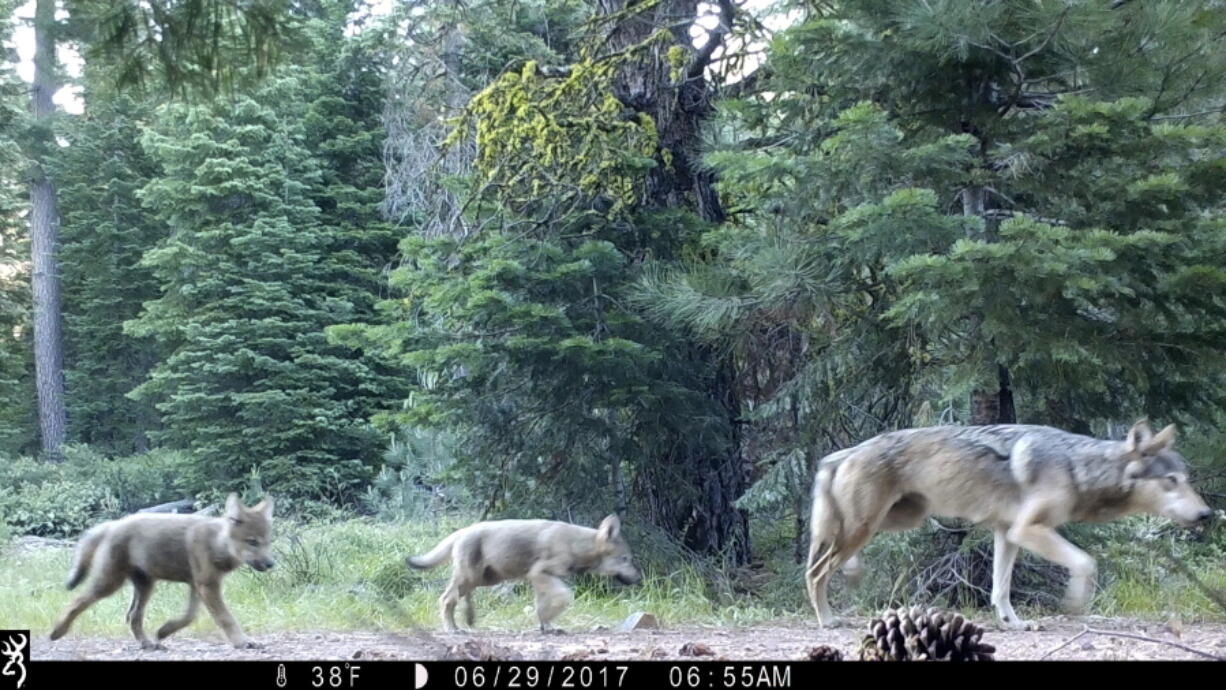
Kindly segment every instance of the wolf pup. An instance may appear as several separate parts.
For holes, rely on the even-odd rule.
[[[827,456],[819,462],[813,489],[810,548],[805,582],[820,625],[837,625],[827,598],[828,581],[841,565],[852,579],[862,571],[857,554],[879,531],[904,531],[918,526],[930,515],[966,519],[994,530],[993,586],[991,600],[1002,622],[1010,628],[1029,627],[1029,623],[1019,620],[1010,603],[1011,572],[1020,546],[1070,570],[1071,577],[1064,600],[1067,610],[1081,613],[1093,594],[1096,561],[1057,533],[1058,526],[1073,521],[1104,522],[1135,513],[1158,514],[1188,527],[1208,520],[1213,512],[1189,484],[1184,459],[1174,448],[1174,424],[1155,434],[1143,420],[1134,425],[1123,441],[1100,440],[1043,426],[1005,425],[970,427],[946,426],[889,432]]]
[[[427,554],[408,558],[407,563],[411,568],[426,569],[438,566],[450,557],[453,568],[451,579],[440,601],[445,631],[456,632],[455,609],[461,597],[466,601],[466,623],[472,628],[476,619],[471,595],[474,589],[512,579],[526,579],[534,587],[536,610],[542,632],[560,632],[549,623],[573,601],[573,593],[560,578],[577,573],[590,572],[615,578],[625,584],[638,584],[642,577],[632,563],[630,550],[620,531],[620,521],[616,515],[609,515],[595,529],[562,522],[539,520],[505,520],[481,522],[453,532]]]
[[[86,591],[77,597],[57,621],[49,639],[61,639],[79,614],[96,602],[114,593],[128,578],[135,588],[127,616],[133,634],[144,649],[165,649],[159,642],[194,621],[201,599],[218,625],[235,648],[256,648],[260,646],[246,636],[223,602],[221,584],[223,577],[245,563],[262,573],[275,565],[268,553],[273,504],[271,496],[250,508],[243,506],[236,494],[229,494],[223,516],[212,518],[198,515],[136,514],[97,525],[85,532],[78,544],[66,585],[69,590],[81,583],[92,570],[96,574]],[[188,607],[183,616],[167,622],[158,629],[156,643],[146,636],[143,625],[144,611],[157,579],[190,584]]]

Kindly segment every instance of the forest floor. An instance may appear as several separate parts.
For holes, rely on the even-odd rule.
[[[36,636],[30,644],[32,660],[426,660],[449,659],[482,660],[636,660],[692,658],[706,660],[802,660],[815,645],[829,645],[842,651],[846,658],[853,658],[868,619],[852,619],[852,627],[825,630],[795,624],[722,627],[689,625],[628,632],[596,631],[549,635],[532,632],[477,632],[473,634],[446,634],[423,630],[397,632],[280,632],[252,635],[263,647],[255,650],[236,650],[227,645],[219,633],[202,637],[176,636],[166,641],[167,651],[142,651],[132,638],[69,637],[55,642]],[[999,660],[1170,660],[1207,658],[1173,645],[1183,645],[1220,658],[1226,658],[1226,623],[1175,624],[1119,618],[1059,616],[1039,619],[1039,631],[1006,631],[988,627],[983,639],[996,647]],[[1079,634],[1085,628],[1148,637],[1153,641],[1096,633]]]

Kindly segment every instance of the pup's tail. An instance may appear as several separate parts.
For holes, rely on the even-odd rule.
[[[428,569],[436,567],[445,561],[450,555],[454,544],[462,530],[451,534],[442,541],[431,551],[423,555],[410,557],[406,559],[407,565],[415,569]]]
[[[68,578],[66,582],[66,588],[70,590],[79,585],[88,576],[96,549],[105,536],[108,526],[105,522],[104,524],[95,526],[84,533],[78,543]]]

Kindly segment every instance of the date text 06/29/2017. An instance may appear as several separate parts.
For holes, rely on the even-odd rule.
[[[679,690],[747,688],[760,689],[791,688],[793,682],[791,665],[786,663],[720,663],[706,662],[683,664],[648,662],[619,664],[615,662],[591,663],[503,663],[492,664],[456,664],[452,670],[452,686],[465,690],[585,690],[591,688],[620,688],[662,685]]]

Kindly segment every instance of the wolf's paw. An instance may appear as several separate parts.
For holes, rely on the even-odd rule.
[[[234,647],[238,649],[262,649],[263,645],[252,640],[249,639],[245,640],[241,640],[234,643]]]
[[[833,616],[828,619],[821,621],[819,625],[822,628],[840,628],[848,626],[848,621],[841,617],[837,616]]]
[[[560,628],[554,627],[542,627],[540,631],[542,634],[551,635],[565,635],[570,634],[565,630]]]
[[[141,649],[144,651],[167,651],[167,648],[161,644],[146,640],[141,642]]]

